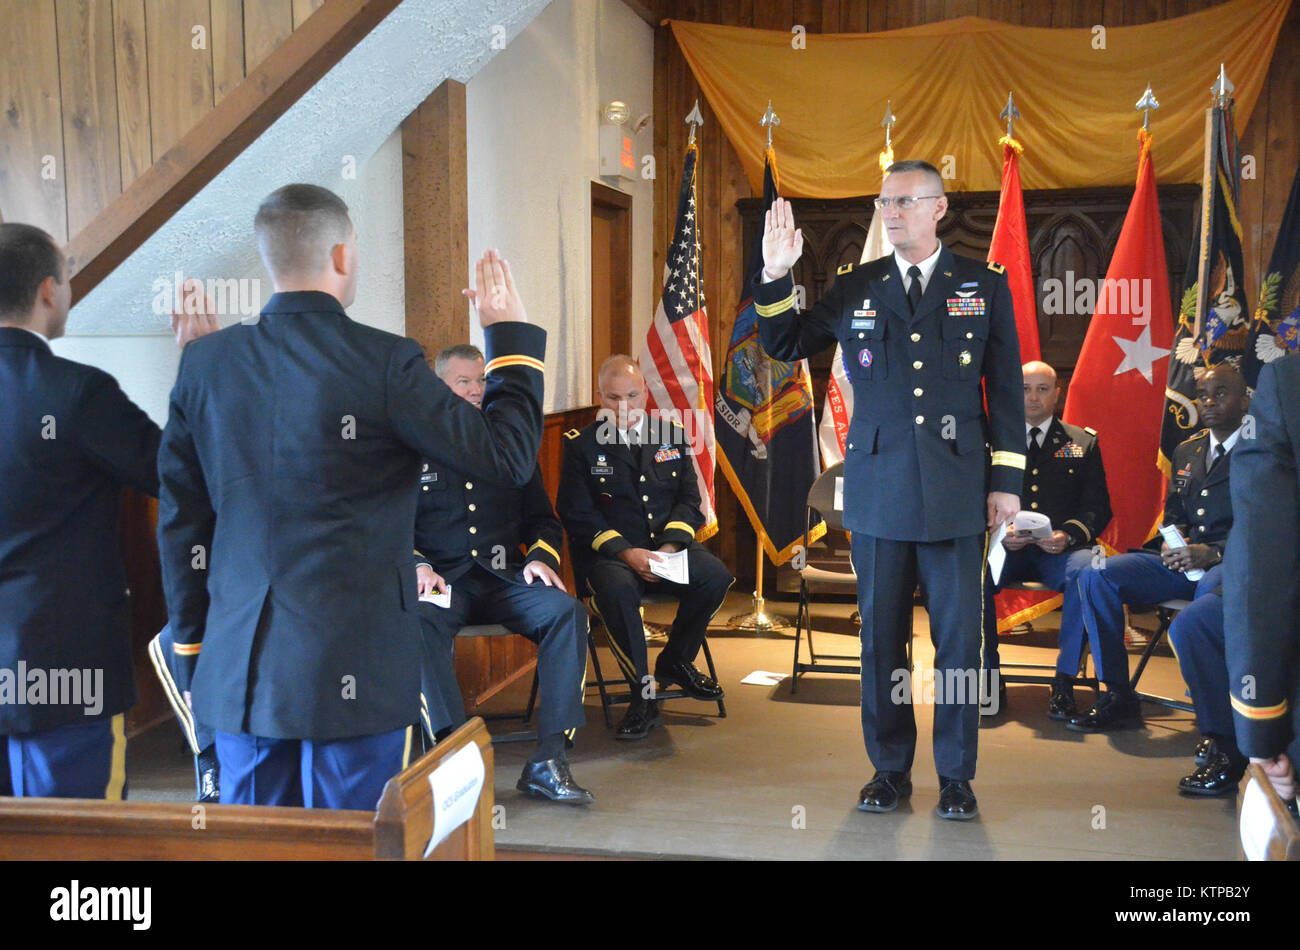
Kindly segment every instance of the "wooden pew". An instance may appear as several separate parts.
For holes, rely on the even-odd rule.
[[[428,860],[493,860],[495,853],[492,819],[493,797],[493,762],[491,740],[482,719],[474,718],[386,784],[375,812],[275,807],[0,797],[0,859],[89,860],[341,860],[422,859],[433,826],[432,793],[429,776],[447,757],[470,743],[478,745],[485,767],[484,785],[473,816],[438,845]]]

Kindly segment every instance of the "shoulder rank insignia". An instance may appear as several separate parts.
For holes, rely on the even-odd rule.
[[[576,428],[574,428],[564,433],[564,437],[567,439],[573,439],[579,436],[581,431]]]
[[[999,274],[1005,274],[1005,267],[996,261],[990,261],[987,265],[989,270]]]
[[[1098,433],[1095,429],[1085,426],[1084,431],[1093,436],[1096,437]]]
[[[851,262],[840,266],[837,270],[837,276],[851,272],[854,266]]]

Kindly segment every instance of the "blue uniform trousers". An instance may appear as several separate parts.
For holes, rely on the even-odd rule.
[[[974,779],[977,753],[981,651],[985,534],[934,542],[914,542],[879,539],[854,531],[850,556],[858,579],[858,600],[861,617],[861,711],[864,740],[870,761],[877,770],[906,771],[913,765],[917,732],[912,701],[934,700],[933,752],[937,772],[942,777],[961,780]],[[926,592],[932,640],[936,648],[931,693],[923,675],[918,680],[908,669],[905,650],[912,633],[913,593],[919,580]]]
[[[1125,605],[1152,605],[1168,599],[1194,599],[1197,585],[1180,572],[1170,570],[1163,565],[1159,555],[1148,550],[1107,557],[1100,568],[1089,567],[1078,574],[1075,583],[1065,591],[1066,616],[1063,620],[1062,637],[1087,635],[1091,644],[1099,679],[1112,689],[1128,689],[1128,659],[1124,641],[1125,624],[1123,610]],[[1083,629],[1066,631],[1065,624],[1069,617]]]
[[[268,805],[374,811],[385,783],[403,769],[409,755],[410,729],[399,729],[388,733],[328,741],[277,739],[216,731],[215,740],[220,772],[221,804]]]
[[[1000,669],[998,646],[996,609],[993,597],[1006,584],[1021,581],[1039,581],[1059,593],[1074,582],[1080,571],[1091,566],[1094,555],[1092,548],[1082,548],[1051,555],[1034,544],[1018,551],[1009,551],[997,586],[987,583],[984,616],[984,660],[986,669]],[[1072,677],[1077,674],[1083,646],[1083,627],[1077,616],[1079,602],[1077,598],[1066,598],[1062,609],[1072,611],[1072,615],[1063,615],[1058,645],[1057,671]]]
[[[1223,603],[1221,585],[1221,564],[1208,570],[1198,585],[1194,601],[1175,617],[1169,629],[1169,636],[1194,705],[1196,720],[1202,734],[1232,739],[1235,733],[1230,703],[1225,644]]]
[[[85,723],[69,724],[38,732],[19,735],[0,736],[0,795],[19,797],[47,797],[122,800],[126,793],[124,714]]]
[[[454,638],[463,626],[499,624],[537,644],[538,730],[540,737],[572,732],[586,723],[583,702],[585,682],[588,622],[585,608],[575,597],[539,581],[525,584],[520,576],[513,583],[477,564],[451,584],[451,606],[444,608],[421,601],[418,606],[424,638],[425,658],[421,685],[427,706],[426,728],[432,736],[446,727],[457,727],[467,720],[454,666]]]

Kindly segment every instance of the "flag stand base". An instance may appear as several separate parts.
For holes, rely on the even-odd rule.
[[[762,632],[773,632],[783,630],[793,626],[793,621],[789,618],[767,613],[765,609],[765,599],[755,593],[753,600],[753,612],[735,615],[728,622],[728,626],[733,629]]]

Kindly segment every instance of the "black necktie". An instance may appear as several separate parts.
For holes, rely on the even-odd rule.
[[[907,274],[910,279],[910,285],[907,292],[908,299],[912,314],[915,314],[920,302],[922,295],[922,290],[920,281],[921,277],[921,273],[918,266],[914,265],[909,268]]]
[[[1038,427],[1032,427],[1029,431],[1029,443],[1028,448],[1031,450],[1041,446],[1040,437],[1042,434],[1042,430]]]
[[[1221,443],[1215,446],[1210,465],[1207,469],[1207,471],[1214,468],[1222,459],[1226,453],[1223,444]]]

